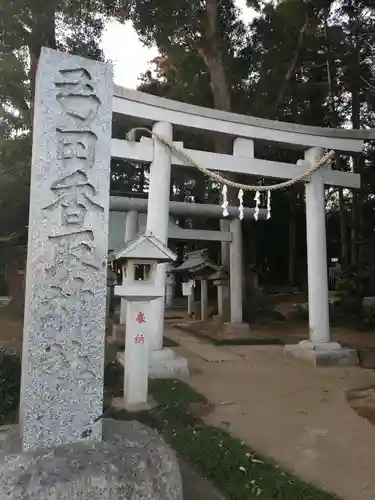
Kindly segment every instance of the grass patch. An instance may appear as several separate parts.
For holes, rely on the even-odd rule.
[[[179,345],[179,343],[169,338],[164,336],[163,339],[163,347],[178,347]]]
[[[228,500],[333,500],[338,498],[333,495],[325,492],[302,481],[273,462],[256,453],[227,431],[206,425],[199,416],[199,409],[207,407],[208,401],[184,382],[169,380],[151,380],[149,388],[151,394],[159,406],[150,411],[130,414],[123,410],[116,411],[110,408],[105,416],[125,420],[136,419],[162,432],[165,439],[179,455],[189,461],[202,476],[211,480]]]

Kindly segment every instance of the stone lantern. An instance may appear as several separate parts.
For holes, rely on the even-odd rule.
[[[150,302],[165,295],[165,288],[156,281],[157,264],[175,261],[177,256],[171,251],[158,239],[150,233],[144,233],[127,243],[124,249],[114,254],[114,260],[121,265],[123,278],[121,285],[115,286],[114,294],[128,301],[127,310],[127,329],[125,338],[124,377],[124,396],[121,406],[129,410],[136,410],[147,407],[149,353],[149,347],[148,324],[152,325]]]
[[[217,288],[218,315],[218,319],[223,322],[228,322],[230,313],[229,280],[228,273],[224,268],[220,268],[219,270],[212,274],[209,278]]]

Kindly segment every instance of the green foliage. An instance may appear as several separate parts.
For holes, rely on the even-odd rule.
[[[244,321],[249,322],[253,321],[257,318],[264,318],[273,319],[277,321],[285,321],[285,317],[278,311],[276,310],[271,298],[265,294],[262,290],[252,290],[251,292],[247,293],[244,299],[243,306]]]
[[[32,106],[35,75],[41,47],[45,46],[101,60],[104,58],[99,45],[106,18],[116,12],[116,0],[90,0],[83,2],[79,0],[50,0],[46,2],[39,0],[0,0],[0,129],[1,133],[0,148],[0,237],[23,231],[27,225],[29,180],[31,157]]]
[[[104,384],[105,402],[109,401],[114,397],[121,397],[123,388],[123,369],[115,360],[105,362],[104,375]]]
[[[348,296],[352,296],[355,295],[356,288],[353,277],[347,276],[348,277],[343,277],[339,278],[336,282],[336,289],[338,297],[342,299]]]
[[[231,2],[216,2],[219,7],[220,52],[225,64],[225,72],[230,85],[232,111],[307,125],[332,126],[375,127],[374,42],[375,18],[371,13],[373,1],[329,0],[286,0],[277,2],[250,0],[248,6],[258,11],[252,23],[245,25]],[[204,4],[200,2],[153,0],[147,3],[134,0],[130,3],[128,15],[142,39],[148,44],[156,44],[162,55],[155,60],[155,71],[146,73],[141,87],[143,91],[200,105],[213,106],[215,102],[208,67],[201,53],[208,41],[205,37]],[[244,222],[245,246],[251,243],[252,254],[248,261],[269,269],[269,274],[276,283],[285,283],[288,278],[288,261],[295,260],[291,284],[306,275],[306,259],[304,197],[303,189],[298,187],[273,193],[273,217],[265,224],[259,223],[255,231],[253,222]],[[374,148],[370,145],[366,148],[363,165],[355,158],[354,169],[362,174],[362,189],[354,196],[344,191],[341,203],[336,190],[330,190],[327,217],[329,256],[343,256],[344,264],[359,264],[358,275],[372,262],[364,253],[365,244],[372,236],[375,219],[373,194],[375,187],[375,178],[372,167],[375,161]],[[199,199],[215,199],[212,183],[199,180],[193,186],[191,173],[184,173],[174,180],[180,194],[190,189],[189,195],[194,196],[199,189]],[[257,145],[256,155],[261,158],[295,163],[301,154],[273,146]],[[347,170],[351,168],[351,159],[342,156],[337,168]],[[194,137],[193,147],[201,148],[200,138]],[[245,204],[253,204],[252,196],[245,196]],[[294,243],[290,235],[293,219]],[[344,224],[345,233],[341,232],[340,224]],[[271,180],[256,179],[267,184]],[[350,250],[344,255],[345,244]],[[246,176],[244,182],[254,180]],[[361,293],[359,283],[356,293]],[[269,244],[276,239],[277,245]]]
[[[228,104],[233,111],[257,116],[309,125],[332,126],[375,127],[375,54],[373,0],[284,0],[276,3],[264,0],[249,0],[247,4],[258,12],[248,25],[243,20],[233,0],[202,2],[198,0],[131,0],[122,5],[116,0],[52,0],[46,3],[39,0],[0,0],[0,131],[0,237],[22,230],[27,224],[33,84],[40,47],[44,45],[99,59],[104,58],[98,45],[105,21],[110,16],[131,20],[144,43],[157,46],[161,55],[154,60],[153,69],[143,75],[141,90],[186,102],[211,107],[217,104],[209,59],[223,64],[225,81],[229,88]],[[375,179],[373,170],[375,151],[372,144],[366,146],[364,158],[341,157],[340,169],[347,170],[352,167],[362,175],[362,189],[354,195],[344,192],[340,203],[337,191],[330,190],[327,218],[329,256],[344,254],[345,243],[349,250],[344,260],[358,267],[355,283],[357,294],[365,293],[373,278],[371,254],[366,248],[371,240],[375,223],[374,199]],[[273,193],[273,216],[267,224],[244,221],[244,239],[251,252],[245,252],[247,261],[267,270],[274,283],[297,282],[297,275],[305,276],[306,259],[304,197],[303,187]],[[218,203],[220,199],[219,187],[192,169],[179,168],[172,171],[172,200]],[[148,188],[147,170],[144,166],[114,159],[112,163],[112,191],[144,193]],[[302,153],[256,143],[256,157],[295,163]],[[179,131],[175,140],[182,140],[187,147],[211,150],[219,144],[203,134]],[[114,120],[114,136],[123,137],[126,130]],[[177,221],[185,228],[197,222],[182,217]],[[199,227],[216,229],[211,221],[199,220]],[[217,6],[217,17],[209,16],[208,4]],[[288,261],[293,261],[295,270],[288,274]],[[253,205],[252,197],[245,194],[245,204]],[[243,181],[265,181],[244,176]]]
[[[375,329],[375,306],[371,306],[363,309],[362,318],[362,323],[361,328],[365,330],[370,330],[374,331]]]
[[[31,146],[30,135],[26,135],[21,137],[11,138],[0,138],[0,236],[6,236],[22,230],[25,226],[27,222],[27,218],[29,199],[29,186]]]
[[[21,362],[19,356],[13,353],[8,352],[4,349],[0,349],[0,425],[5,423],[10,413],[16,411],[19,403],[20,388]]]

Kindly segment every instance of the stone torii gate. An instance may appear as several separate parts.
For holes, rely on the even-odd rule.
[[[171,142],[175,131],[181,129],[186,129],[213,134],[225,134],[233,138],[233,155],[227,155],[210,152],[184,149],[181,143],[174,144],[188,154],[196,163],[214,171],[247,174],[280,179],[292,179],[311,168],[322,156],[325,148],[341,152],[360,152],[365,141],[375,139],[375,130],[350,130],[313,127],[268,120],[200,107],[166,99],[115,86],[113,106],[113,112],[127,117],[143,125],[151,125],[153,132]],[[342,363],[356,363],[356,354],[330,341],[326,245],[325,204],[324,190],[326,185],[354,188],[360,187],[360,175],[332,170],[326,167],[313,173],[306,184],[306,212],[309,310],[309,340],[287,348],[288,352],[311,359],[318,364],[322,359]],[[163,242],[167,242],[171,165],[190,166],[188,162],[168,149],[156,139],[143,139],[139,142],[112,139],[111,150],[113,157],[151,163],[147,226],[147,230],[158,236]],[[267,141],[302,150],[304,157],[295,164],[257,159],[254,155],[254,144],[256,140]],[[153,343],[161,348],[164,316],[164,301],[154,301],[155,330],[153,334],[158,341]],[[158,272],[159,282],[165,284],[165,267],[160,264]]]

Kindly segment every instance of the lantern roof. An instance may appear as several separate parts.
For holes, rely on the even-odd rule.
[[[173,252],[155,236],[149,232],[144,232],[136,237],[136,238],[128,242],[122,250],[115,252],[112,256],[112,260],[116,261],[133,260],[141,260],[154,261],[158,263],[163,263],[177,260],[177,255]]]

